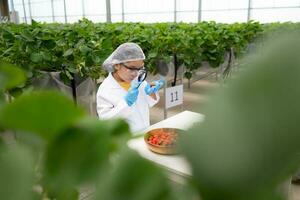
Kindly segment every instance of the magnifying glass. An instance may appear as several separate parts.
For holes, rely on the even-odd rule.
[[[140,71],[139,69],[138,76],[138,82],[140,82],[139,86],[138,87],[140,86],[142,82],[146,79],[147,75],[147,70],[145,69],[141,69]]]

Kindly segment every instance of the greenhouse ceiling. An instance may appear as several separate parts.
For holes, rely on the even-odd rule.
[[[9,10],[18,16],[19,22],[31,23],[31,19],[42,22],[65,22],[70,23],[75,22],[84,17],[96,22],[144,22],[148,23],[159,22],[187,22],[214,21],[227,23],[240,22],[245,22],[251,20],[259,21],[263,23],[270,22],[282,22],[289,21],[296,22],[300,21],[300,1],[298,0],[206,0],[115,0],[6,0],[9,4]]]

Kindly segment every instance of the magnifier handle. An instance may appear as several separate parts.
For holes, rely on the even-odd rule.
[[[143,81],[138,81],[140,82],[137,82],[131,85],[133,86],[130,87],[138,89],[140,85],[141,85]]]
[[[142,83],[144,81],[140,81],[142,82],[139,82],[137,88],[139,88],[139,87]]]

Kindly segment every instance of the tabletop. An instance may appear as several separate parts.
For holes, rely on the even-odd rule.
[[[177,174],[185,176],[189,176],[192,174],[190,166],[186,159],[180,155],[163,155],[152,152],[147,147],[143,137],[134,138],[128,141],[128,146],[132,149],[136,151],[143,157]],[[204,115],[194,112],[188,111],[184,111],[171,117],[152,125],[148,128],[143,131],[145,133],[151,130],[158,128],[175,128],[184,130],[188,130],[195,123],[202,122],[204,119]]]

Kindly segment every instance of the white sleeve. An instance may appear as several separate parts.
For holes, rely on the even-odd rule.
[[[120,100],[118,104],[116,106],[111,103],[108,99],[100,95],[98,95],[97,98],[97,109],[98,117],[101,119],[108,119],[117,117],[121,117],[125,118],[130,114],[132,109],[130,109],[130,108],[126,102],[125,99]]]

